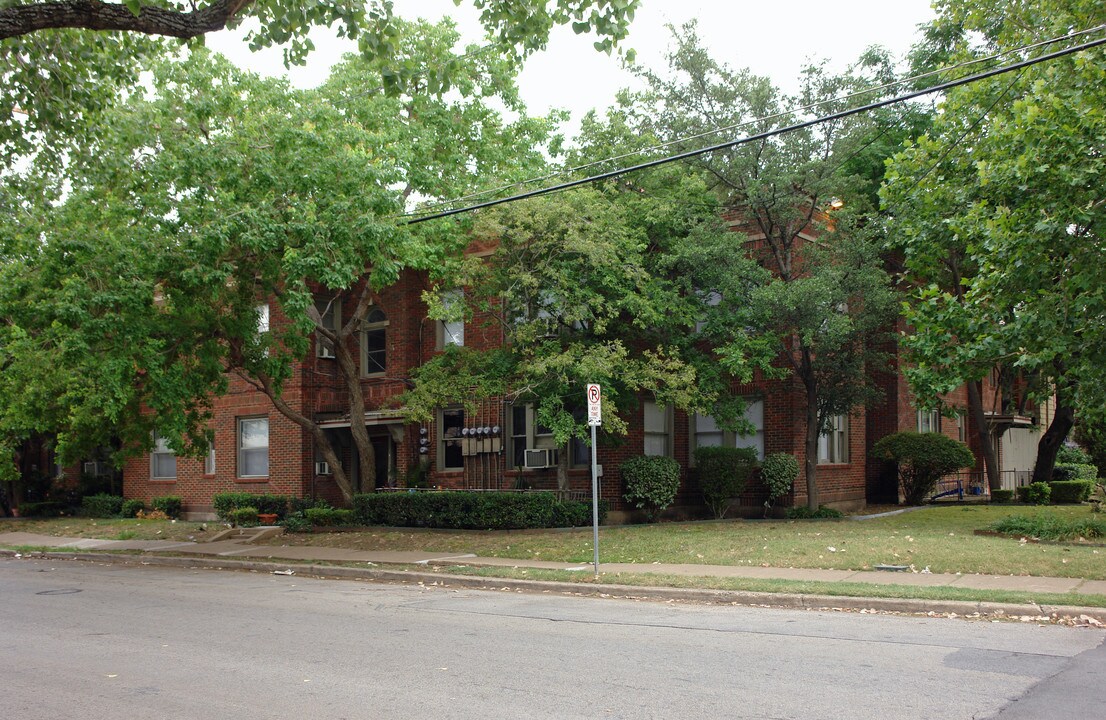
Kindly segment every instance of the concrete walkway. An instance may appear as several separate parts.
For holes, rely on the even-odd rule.
[[[0,546],[22,546],[45,547],[76,551],[128,551],[153,554],[162,553],[215,558],[232,558],[273,561],[286,560],[383,565],[393,564],[439,566],[462,565],[482,567],[529,568],[591,572],[591,564],[481,557],[471,554],[449,554],[414,551],[366,551],[308,546],[288,547],[252,545],[238,538],[203,543],[171,541],[103,540],[58,537],[19,532],[0,533]],[[1020,591],[1036,593],[1106,595],[1106,581],[1069,578],[839,570],[686,564],[660,564],[601,563],[600,570],[609,579],[619,573],[668,575],[698,577],[771,579],[802,581],[840,582],[929,587],[943,586],[975,589]]]

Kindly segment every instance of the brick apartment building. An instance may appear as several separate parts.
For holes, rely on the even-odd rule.
[[[317,420],[327,431],[357,492],[404,485],[420,466],[430,487],[461,489],[556,489],[557,481],[550,450],[554,450],[552,436],[537,425],[532,407],[488,399],[474,415],[460,408],[441,408],[430,424],[407,423],[396,403],[413,370],[449,343],[486,349],[504,341],[479,315],[467,323],[430,320],[421,294],[429,287],[427,274],[406,270],[400,281],[378,296],[352,351],[360,363],[367,427],[377,456],[374,482],[357,465],[343,383],[331,353],[319,341],[286,383],[283,398],[293,409]],[[122,472],[125,497],[147,499],[165,495],[182,496],[186,512],[201,516],[212,511],[212,494],[229,491],[252,491],[342,501],[331,471],[321,460],[310,434],[277,411],[267,397],[239,378],[232,378],[228,392],[214,401],[214,446],[204,460],[176,456],[159,440],[153,452],[128,460]],[[788,452],[804,464],[804,395],[796,380],[755,381],[735,389],[748,400],[746,418],[757,431],[744,437],[717,428],[712,418],[661,407],[644,396],[628,422],[631,431],[620,443],[599,446],[600,494],[617,512],[626,510],[618,467],[627,457],[642,454],[665,454],[679,461],[683,478],[677,506],[694,515],[702,506],[691,467],[693,450],[700,445],[754,446],[759,455]],[[819,443],[820,502],[844,509],[860,508],[869,502],[896,502],[897,491],[892,468],[869,457],[870,446],[881,437],[900,430],[938,431],[967,443],[982,463],[975,432],[965,415],[952,419],[919,410],[895,361],[881,377],[885,395],[880,405],[834,419],[833,428]],[[1035,420],[1002,413],[1001,398],[989,380],[983,388],[991,403],[989,421],[996,436],[1002,431],[999,448],[1004,470],[1029,471],[1036,452]],[[590,494],[590,449],[580,441],[568,446],[570,488],[582,496]],[[758,514],[766,494],[755,480],[737,503],[739,513]],[[801,475],[785,504],[806,504],[805,481]],[[265,323],[286,322],[276,306],[259,308]],[[945,399],[954,407],[967,408],[964,389]],[[338,319],[352,311],[352,306],[337,309]],[[1037,418],[1047,426],[1047,414]]]

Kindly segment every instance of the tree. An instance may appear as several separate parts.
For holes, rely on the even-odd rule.
[[[883,196],[894,221],[892,236],[904,255],[906,276],[918,289],[907,319],[916,329],[906,342],[916,366],[910,379],[919,394],[944,392],[964,382],[977,394],[976,383],[997,364],[1041,380],[1029,397],[1040,399],[1055,391],[1057,413],[1039,442],[1034,482],[1049,479],[1056,452],[1072,428],[1076,411],[1101,415],[1104,316],[1102,263],[1104,207],[1100,191],[1106,174],[1100,139],[1106,134],[1106,62],[1100,48],[967,86],[948,93],[932,129],[894,159]],[[964,0],[939,4],[938,33],[951,38],[952,60],[961,61],[1103,23],[1106,13],[1100,3],[1077,0],[1000,4]],[[986,434],[982,411],[973,409],[978,427]]]
[[[878,393],[872,378],[877,342],[892,318],[893,300],[878,251],[880,238],[865,201],[872,194],[867,164],[860,159],[879,130],[862,118],[829,122],[691,160],[725,205],[742,232],[720,238],[712,245],[688,249],[683,265],[707,304],[703,332],[721,357],[722,366],[747,381],[757,369],[769,377],[791,377],[799,383],[806,400],[805,471],[808,505],[818,508],[818,439],[832,420],[873,399]],[[829,77],[820,65],[806,69],[799,95],[787,98],[766,79],[730,68],[708,57],[692,23],[675,32],[666,75],[638,68],[650,90],[627,101],[639,132],[685,147],[688,140],[721,128],[754,134],[793,123],[816,102],[818,115],[838,109],[842,101],[830,101],[848,90],[862,89],[873,84],[860,73]]]
[[[451,234],[432,228],[429,237],[419,237],[394,222],[412,192],[431,198],[456,194],[525,170],[537,160],[552,122],[526,117],[515,90],[511,61],[475,52],[455,64],[458,94],[449,100],[413,85],[410,95],[367,94],[359,89],[379,83],[383,65],[350,58],[319,91],[291,91],[284,82],[261,80],[201,51],[187,59],[154,65],[149,97],[130,97],[97,132],[97,145],[71,162],[70,192],[62,203],[44,202],[22,192],[4,196],[36,222],[12,222],[11,274],[28,279],[0,301],[12,359],[31,368],[68,343],[102,335],[80,315],[60,318],[39,313],[39,306],[55,307],[57,289],[69,289],[82,313],[99,312],[126,329],[137,347],[145,347],[144,325],[130,323],[148,316],[167,342],[150,350],[167,368],[104,341],[56,376],[47,372],[39,382],[95,381],[100,364],[118,370],[112,386],[75,389],[95,403],[99,393],[119,393],[136,416],[146,406],[156,417],[111,416],[57,410],[34,429],[55,431],[70,442],[89,418],[109,432],[121,427],[131,452],[148,445],[152,424],[179,450],[202,449],[210,395],[225,388],[224,371],[233,372],[270,397],[277,409],[312,435],[345,494],[353,490],[328,439],[315,420],[284,400],[283,389],[316,333],[335,351],[340,381],[350,401],[351,431],[365,473],[372,479],[372,447],[365,428],[359,366],[350,348],[377,292],[397,279],[402,268],[432,266]],[[401,53],[433,63],[451,63],[457,35],[450,25],[402,24]],[[28,407],[26,416],[55,393],[22,394],[14,383],[3,401]],[[338,325],[326,322],[326,303],[348,299],[355,310]],[[71,264],[74,237],[92,254],[104,250],[105,264]],[[289,321],[258,330],[258,305],[269,302]],[[119,294],[111,263],[128,268],[124,296],[89,296],[89,285]],[[57,275],[46,278],[29,270],[39,254],[56,257]],[[489,105],[494,97],[520,116],[508,124]],[[128,251],[144,253],[130,262]]]
[[[965,445],[940,433],[921,433],[909,431],[891,434],[880,439],[872,448],[873,457],[896,462],[900,487],[907,505],[920,505],[933,492],[940,478],[963,467],[970,467],[975,461],[974,456]]]
[[[717,399],[717,389],[702,381],[697,366],[683,352],[681,339],[693,325],[698,299],[685,297],[678,286],[655,265],[666,247],[723,230],[700,182],[683,172],[684,194],[698,193],[701,203],[686,205],[677,200],[682,190],[674,185],[671,197],[638,190],[637,183],[613,182],[508,205],[480,214],[473,227],[474,240],[495,251],[485,256],[467,258],[458,270],[445,273],[440,290],[464,287],[464,304],[453,311],[484,319],[494,336],[503,338],[492,348],[453,347],[424,365],[414,376],[415,386],[402,400],[414,419],[429,420],[436,408],[453,403],[473,404],[482,398],[504,397],[513,403],[533,405],[538,424],[549,429],[561,451],[557,477],[560,489],[568,490],[569,442],[589,437],[583,412],[585,384],[600,383],[603,389],[603,433],[611,436],[626,433],[625,413],[637,406],[639,393],[650,392],[657,402],[687,409],[704,409]],[[653,191],[649,178],[639,178]]]
[[[0,159],[10,168],[16,160],[33,154],[37,163],[61,164],[74,143],[84,142],[96,115],[112,105],[120,93],[137,89],[139,70],[153,58],[173,53],[173,45],[167,38],[190,39],[193,46],[201,44],[205,34],[246,25],[246,41],[254,49],[281,45],[286,64],[303,64],[313,45],[308,33],[313,27],[331,27],[338,36],[357,40],[360,54],[384,67],[378,85],[394,96],[417,81],[438,94],[452,87],[458,63],[429,64],[402,52],[402,23],[393,13],[393,0],[361,0],[353,2],[297,2],[293,0],[206,0],[198,3],[175,0],[125,0],[116,3],[93,0],[8,0],[0,4]],[[490,38],[488,52],[516,60],[545,47],[552,26],[570,23],[577,33],[595,32],[597,49],[609,53],[625,38],[639,0],[470,0]]]

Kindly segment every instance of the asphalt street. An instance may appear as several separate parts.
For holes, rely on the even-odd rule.
[[[1050,717],[1098,717],[1104,656],[1103,630],[1010,623],[668,603],[393,585],[244,573],[0,558],[0,607],[4,617],[0,662],[5,669],[5,716],[25,720],[90,717],[106,719],[232,717],[267,718],[885,718],[1031,718],[1044,707]]]

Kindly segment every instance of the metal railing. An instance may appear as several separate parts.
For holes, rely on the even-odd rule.
[[[948,475],[939,480],[933,498],[946,497],[955,495],[961,498],[965,495],[990,495],[989,486],[986,473],[982,471],[964,471]],[[1028,485],[1032,480],[1032,470],[1008,470],[1000,472],[1001,489],[1014,491],[1018,487]]]

